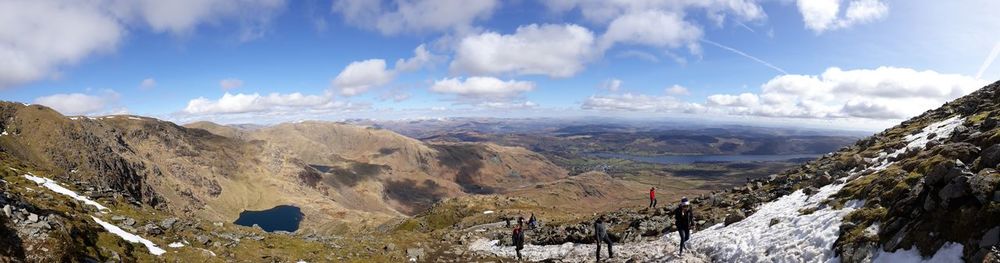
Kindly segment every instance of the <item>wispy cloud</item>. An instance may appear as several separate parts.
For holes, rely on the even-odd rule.
[[[975,75],[976,79],[980,79],[984,73],[991,65],[1000,54],[1000,40],[994,46],[990,53],[983,62],[979,69]]]
[[[786,75],[790,73],[768,62],[731,47],[724,45],[705,39],[701,39],[700,41],[732,52],[750,59],[762,64],[779,72]]]

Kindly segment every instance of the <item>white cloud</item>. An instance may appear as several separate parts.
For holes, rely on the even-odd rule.
[[[847,28],[857,24],[863,24],[872,22],[883,18],[888,15],[888,6],[880,0],[850,0],[842,16],[841,13],[841,4],[843,0],[797,0],[797,6],[803,18],[805,27],[817,33],[821,33],[825,31]]]
[[[622,58],[633,58],[646,61],[648,62],[657,63],[661,60],[655,55],[650,53],[637,50],[628,50],[620,52],[615,57]]]
[[[395,65],[394,70],[398,72],[407,72],[414,71],[418,70],[439,59],[438,57],[431,53],[426,49],[425,45],[421,44],[416,48],[414,50],[414,56],[410,58],[406,59],[400,59],[396,61]]]
[[[334,2],[332,9],[335,13],[341,14],[348,23],[364,28],[375,29],[385,35],[395,35],[407,33],[438,32],[452,30],[461,32],[471,30],[473,22],[491,17],[494,10],[499,6],[500,2],[495,0],[395,0],[387,5],[393,9],[386,8],[382,1],[376,0],[340,0]]]
[[[676,13],[652,10],[624,14],[614,19],[609,25],[607,30],[601,37],[599,44],[600,50],[606,50],[618,43],[637,44],[663,48],[669,48],[688,47],[694,53],[698,53],[698,39],[702,38],[703,32],[699,27],[684,20],[682,15]]]
[[[102,113],[106,113],[113,110],[111,108],[115,105],[121,96],[112,90],[106,90],[98,94],[69,93],[67,94],[56,94],[35,98],[34,103],[50,107],[65,115],[82,115]]]
[[[515,97],[525,92],[535,89],[535,84],[531,82],[510,80],[506,81],[491,77],[470,77],[463,80],[456,78],[447,78],[435,82],[430,89],[435,92],[449,94],[453,94],[463,98],[476,99],[502,99]]]
[[[280,93],[273,93],[263,96],[257,93],[249,94],[238,93],[236,94],[231,94],[227,92],[219,99],[213,100],[202,97],[191,100],[182,112],[186,114],[196,115],[215,114],[230,114],[260,112],[271,112],[269,113],[296,111],[306,109],[319,109],[336,108],[341,104],[333,101],[331,96],[321,95],[306,95],[299,93],[282,94]]]
[[[155,79],[151,78],[147,78],[143,80],[140,83],[139,87],[142,89],[151,89],[155,87],[157,83],[156,83]]]
[[[674,85],[665,89],[666,94],[673,96],[683,96],[690,95],[690,91],[685,87],[678,85]]]
[[[619,91],[621,87],[623,82],[619,79],[613,78],[614,79],[609,79],[603,82],[601,88],[605,89],[609,91],[615,92]]]
[[[241,80],[236,78],[229,78],[225,79],[221,79],[219,83],[220,87],[224,90],[230,90],[238,88],[243,86],[244,84],[245,83]]]
[[[381,59],[372,59],[352,62],[341,71],[331,83],[332,88],[336,89],[341,95],[348,96],[353,96],[362,94],[373,88],[384,85],[392,81],[398,73],[404,73],[418,70],[435,62],[440,58],[428,51],[424,45],[419,45],[414,51],[414,56],[406,59],[397,59],[394,69],[388,69],[385,60]],[[398,101],[405,100],[405,98],[395,100]]]
[[[617,111],[638,111],[661,112],[682,112],[686,113],[697,112],[701,110],[702,106],[694,103],[689,103],[681,101],[671,96],[651,96],[639,94],[626,93],[619,95],[597,96],[592,96],[588,98],[582,103],[581,108],[588,110]]]
[[[391,81],[394,77],[394,72],[387,69],[385,60],[379,59],[368,59],[370,60],[352,62],[340,72],[332,82],[333,87],[339,90],[340,94],[346,96],[353,96],[363,93],[373,87],[383,85]]]
[[[83,1],[24,1],[0,1],[0,62],[0,89],[48,77],[61,65],[74,64],[93,53],[107,53],[115,49],[124,33],[116,18],[108,15],[99,7]]]
[[[12,0],[0,2],[0,61],[4,61],[0,66],[0,89],[51,77],[63,66],[72,65],[92,55],[113,52],[126,34],[127,29],[134,29],[146,26],[156,32],[170,32],[176,34],[188,34],[201,24],[220,22],[224,20],[235,20],[240,28],[240,38],[246,40],[260,36],[266,29],[271,17],[283,9],[285,2],[281,0],[242,0],[238,2],[211,0],[161,1],[87,1],[53,0],[47,1]]]
[[[574,24],[558,25],[550,24],[542,25],[533,24],[519,27],[514,34],[504,35],[493,32],[488,32],[463,38],[459,44],[455,59],[450,66],[453,72],[467,73],[475,75],[493,75],[509,73],[547,75],[553,77],[569,77],[582,70],[584,66],[595,54],[593,46],[594,42],[594,35],[590,30]]]
[[[679,13],[683,13],[691,9],[702,10],[708,18],[715,20],[716,24],[721,24],[726,17],[733,16],[739,21],[753,21],[766,18],[764,11],[754,0],[684,0],[678,1],[644,0],[608,1],[574,0],[554,0],[552,1],[545,1],[545,5],[551,10],[560,13],[575,9],[579,10],[582,16],[589,21],[601,24],[606,23],[626,13],[653,10],[661,10]]]
[[[901,119],[917,115],[929,109],[935,108],[946,102],[970,93],[987,83],[969,76],[950,74],[943,74],[932,71],[919,71],[906,68],[881,67],[874,69],[843,70],[838,68],[830,68],[819,75],[782,75],[774,78],[762,85],[760,93],[745,93],[737,95],[721,94],[709,96],[706,105],[729,114],[780,117],[813,118],[857,118],[880,119]]]

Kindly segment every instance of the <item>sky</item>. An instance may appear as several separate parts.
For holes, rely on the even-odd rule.
[[[347,0],[323,1],[241,0],[128,1],[124,0],[1,0],[0,5],[0,99],[46,105],[66,115],[138,114],[183,123],[206,120],[222,123],[277,123],[286,121],[364,119],[389,120],[452,117],[496,117],[519,118],[596,116],[647,119],[706,119],[854,129],[883,129],[1000,79],[1000,63],[993,63],[1000,52],[1000,17],[990,12],[1000,9],[1000,1],[860,0],[511,0]]]

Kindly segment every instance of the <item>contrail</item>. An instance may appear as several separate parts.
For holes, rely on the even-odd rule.
[[[781,73],[786,75],[790,74],[788,72],[766,61],[765,61],[741,51],[721,44],[705,39],[701,39],[700,41],[732,52],[750,59],[760,63]]]
[[[996,45],[995,45],[990,53],[986,58],[983,63],[980,67],[976,75],[976,79],[981,79],[981,78],[984,73],[990,66],[994,61],[1000,54],[1000,41],[998,41]]]

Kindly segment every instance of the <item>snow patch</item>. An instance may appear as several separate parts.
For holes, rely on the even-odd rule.
[[[714,261],[729,262],[811,262],[828,261],[836,256],[832,246],[838,237],[843,216],[863,205],[863,201],[853,200],[848,202],[843,209],[836,210],[821,203],[840,190],[847,183],[835,183],[820,188],[816,194],[808,196],[800,189],[775,201],[762,205],[758,211],[743,220],[725,227],[721,224],[710,227],[702,231],[694,233],[689,241],[693,248],[710,256]],[[799,213],[803,208],[819,208],[808,215]],[[772,226],[771,219],[777,219],[778,223]]]
[[[71,120],[77,120],[80,118],[78,117],[67,117]]]
[[[963,254],[963,245],[958,243],[947,242],[930,258],[922,258],[917,248],[913,247],[905,250],[901,249],[894,252],[886,252],[879,249],[873,260],[874,263],[885,263],[908,262],[922,262],[933,263],[942,262],[963,262],[962,256]]]
[[[127,241],[134,243],[140,243],[146,246],[150,253],[157,256],[161,255],[167,251],[162,249],[157,246],[152,242],[137,235],[127,232],[116,226],[105,222],[97,218],[92,216],[92,219],[107,230],[109,232],[118,236]]]
[[[653,241],[645,242],[614,244],[614,254],[616,258],[634,259],[640,262],[673,262],[677,261],[690,262],[710,262],[708,258],[703,255],[687,252],[679,257],[676,252],[679,239],[675,234],[669,234]],[[594,260],[596,248],[594,244],[579,244],[567,242],[561,245],[538,245],[526,244],[521,252],[523,258],[529,261],[537,261],[554,260],[570,262],[585,262]],[[513,246],[499,246],[499,240],[478,239],[469,245],[469,251],[507,258],[516,258],[516,253]],[[605,257],[607,252],[606,247],[602,246],[602,257]]]
[[[183,243],[179,242],[173,242],[168,245],[168,247],[175,248],[180,248],[186,246]]]
[[[0,132],[0,136],[4,136],[8,135],[8,133],[5,129],[1,134]]]
[[[491,210],[486,210],[488,211],[484,211],[483,214],[492,214],[495,212]]]
[[[41,177],[37,177],[30,174],[22,175],[29,180],[34,182],[55,192],[65,195],[82,202],[85,204],[93,206],[100,210],[108,210],[108,208],[86,197],[79,195],[75,192],[64,187],[58,184],[57,182],[47,178]]]
[[[141,120],[141,118],[135,117],[128,117],[128,119],[133,120]]]

